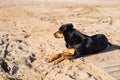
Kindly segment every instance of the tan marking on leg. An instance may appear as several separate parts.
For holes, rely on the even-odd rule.
[[[62,56],[61,53],[59,54],[57,54],[52,57],[48,58],[47,61],[48,62],[52,62],[57,59],[61,57]]]
[[[58,64],[59,63],[65,59],[72,55],[74,55],[75,49],[71,48],[71,49],[64,50],[63,53],[57,54],[52,57],[51,57],[46,61],[49,62],[53,62],[54,60],[54,64]]]
[[[55,60],[54,63],[55,64],[57,64],[64,60],[65,58],[66,57],[62,56],[61,57]]]
[[[64,54],[62,55],[74,55],[75,51],[75,49],[73,48],[69,49],[63,51]]]
[[[60,57],[54,61],[54,64],[58,64],[59,63],[65,59],[72,55],[74,55],[75,49],[71,48],[73,49],[68,49],[64,51],[63,52],[61,55],[61,57]]]
[[[73,48],[71,49],[69,49],[69,53],[72,55],[74,55],[75,51],[75,49]]]

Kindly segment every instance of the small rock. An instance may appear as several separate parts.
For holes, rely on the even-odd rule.
[[[0,40],[0,46],[4,44],[5,42],[2,40]]]
[[[31,54],[33,55],[29,56],[30,60],[31,63],[35,61],[36,60],[35,55],[36,54]]]
[[[23,41],[22,40],[18,40],[17,38],[16,42],[22,43]]]
[[[9,73],[10,72],[10,68],[6,62],[2,59],[0,61],[1,68],[6,72]]]
[[[9,43],[7,43],[4,51],[4,56],[2,57],[6,58],[7,54],[9,53],[7,49],[8,49]]]
[[[28,38],[32,35],[25,35],[24,38]]]
[[[5,49],[4,52],[4,56],[2,57],[6,58],[7,54],[9,53],[8,50]]]
[[[30,68],[32,68],[32,66],[31,62],[29,58],[25,58],[25,64]]]
[[[19,68],[17,63],[15,62],[14,61],[14,65],[12,69],[12,75],[16,74]]]
[[[22,50],[23,50],[23,47],[22,46],[18,46],[19,49]]]

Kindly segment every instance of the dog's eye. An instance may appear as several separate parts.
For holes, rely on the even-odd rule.
[[[63,31],[59,31],[59,33],[63,34]]]
[[[59,33],[63,34],[63,30],[61,29],[59,29]]]
[[[59,31],[62,35],[63,33],[66,29],[65,30],[66,26],[62,25],[59,29]]]

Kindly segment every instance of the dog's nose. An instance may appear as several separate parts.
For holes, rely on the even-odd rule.
[[[64,38],[64,35],[59,32],[60,31],[58,31],[54,33],[54,36],[57,38]]]
[[[57,37],[57,34],[56,36],[57,32],[56,33],[55,31],[54,36]]]

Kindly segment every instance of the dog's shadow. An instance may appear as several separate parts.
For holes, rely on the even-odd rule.
[[[106,49],[105,49],[101,52],[99,53],[103,53],[116,50],[120,50],[120,46],[112,44],[113,45],[108,45]]]
[[[112,51],[116,50],[120,50],[120,46],[112,44],[110,45],[108,45],[107,48],[100,52],[94,53],[94,54],[82,55],[82,57],[85,57],[97,54],[102,54]]]

